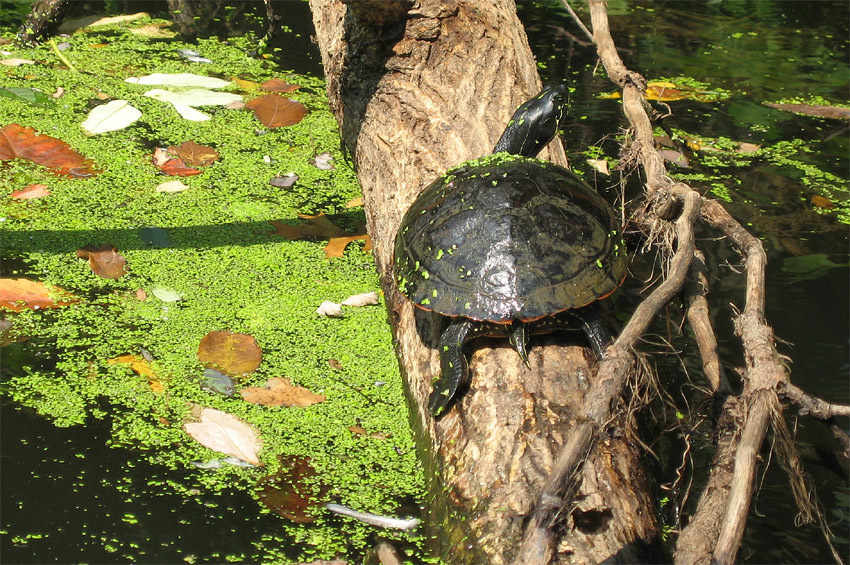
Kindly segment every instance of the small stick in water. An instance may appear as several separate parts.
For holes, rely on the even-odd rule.
[[[324,506],[330,511],[342,515],[347,516],[372,525],[385,528],[407,530],[412,529],[418,526],[420,520],[415,518],[406,519],[402,519],[377,515],[369,513],[360,512],[339,504],[328,503]]]

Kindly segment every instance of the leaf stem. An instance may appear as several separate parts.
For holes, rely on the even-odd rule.
[[[48,40],[53,51],[57,56],[70,70],[74,72],[78,72],[71,62],[62,54],[58,47],[53,38]]]

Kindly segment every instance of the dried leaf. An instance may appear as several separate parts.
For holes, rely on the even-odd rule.
[[[255,431],[249,426],[234,416],[221,411],[205,407],[201,412],[199,422],[190,422],[183,425],[183,430],[204,446],[217,452],[232,456],[255,465],[262,465],[258,458],[258,453],[262,446],[261,440]]]
[[[169,181],[162,183],[155,188],[156,192],[168,193],[172,193],[181,192],[189,189],[190,187],[178,180]]]
[[[47,189],[47,185],[41,184],[32,184],[23,189],[12,192],[10,196],[13,198],[22,200],[27,199],[35,199],[47,196],[51,193]]]
[[[112,279],[117,279],[126,274],[125,267],[126,262],[124,257],[117,253],[117,248],[110,244],[103,244],[99,246],[89,245],[77,250],[76,254],[78,258],[87,259],[92,270],[95,274],[103,278]]]
[[[230,85],[230,81],[227,81],[213,77],[204,76],[188,73],[166,74],[168,73],[155,73],[141,77],[132,77],[125,79],[125,82],[142,85],[165,85],[184,88],[186,87],[209,88],[215,89],[224,87]]]
[[[260,88],[260,84],[255,82],[235,77],[231,77],[231,80],[244,90],[256,90]]]
[[[307,108],[300,103],[273,93],[248,101],[245,106],[254,112],[256,118],[268,128],[288,126],[299,123],[307,113]]]
[[[207,146],[198,144],[191,140],[183,142],[180,146],[174,147],[169,147],[169,152],[173,153],[180,157],[189,165],[194,167],[201,166],[207,166],[219,159],[219,155],[214,148]]]
[[[819,208],[826,209],[832,209],[836,206],[832,201],[825,197],[818,195],[814,195],[810,198],[813,205]]]
[[[128,365],[134,373],[146,379],[149,387],[154,393],[161,393],[165,391],[165,385],[162,378],[156,372],[150,361],[139,355],[131,354],[125,354],[107,361],[108,364],[117,364]]]
[[[277,229],[272,235],[279,235],[294,240],[306,237],[330,238],[329,242],[325,249],[326,258],[342,257],[346,246],[353,241],[363,239],[365,244],[362,250],[371,251],[371,239],[365,232],[365,227],[362,228],[362,233],[351,234],[334,225],[323,213],[314,216],[299,214],[299,218],[306,219],[309,223],[294,226],[277,221],[269,222]]]
[[[272,511],[296,523],[310,523],[316,520],[307,512],[314,508],[321,508],[322,500],[329,489],[326,485],[320,485],[316,488],[310,488],[309,481],[316,476],[316,472],[310,464],[310,460],[306,458],[294,457],[296,458],[281,458],[282,469],[276,474],[265,477],[259,483],[258,497],[261,503]]]
[[[59,287],[49,286],[42,282],[25,279],[18,279],[0,278],[0,308],[15,311],[30,309],[34,310],[38,309],[57,308],[67,306],[79,301],[72,295]]]
[[[33,60],[18,58],[10,58],[6,59],[0,60],[0,65],[11,66],[18,66],[27,64],[33,64],[36,62]]]
[[[182,158],[173,158],[167,150],[160,147],[156,148],[152,157],[152,163],[160,169],[160,171],[169,176],[192,176],[201,174],[200,170],[195,168],[189,167]]]
[[[265,90],[274,92],[287,93],[298,90],[301,86],[289,83],[281,79],[275,78],[262,83],[261,87]]]
[[[166,29],[162,26],[169,24],[149,24],[134,28],[129,29],[130,33],[151,38],[161,38],[166,39],[178,36],[177,32]]]
[[[601,173],[606,175],[610,175],[608,163],[605,159],[587,159],[587,163],[596,170]]]
[[[790,104],[768,103],[767,106],[785,111],[791,112],[804,115],[818,117],[833,119],[850,119],[850,108],[838,106],[815,105],[809,104]]]
[[[124,23],[151,16],[145,12],[139,12],[139,13],[127,15],[128,14],[107,17],[103,16],[93,15],[66,21],[60,26],[59,30],[63,32],[68,32],[87,27],[92,27]]]
[[[333,170],[334,168],[333,163],[332,165],[333,158],[331,154],[326,152],[315,156],[315,157],[309,160],[309,163],[313,165],[317,168],[321,170]]]
[[[373,305],[378,305],[378,292],[369,292],[351,296],[342,302],[343,306],[359,307]]]
[[[321,316],[334,317],[343,317],[342,309],[340,304],[329,301],[323,301],[315,312]]]
[[[305,388],[298,386],[294,386],[288,378],[270,378],[263,387],[246,387],[240,390],[243,399],[248,402],[265,406],[307,407],[313,404],[325,402],[326,396],[315,394]]]
[[[348,208],[358,207],[362,207],[364,205],[363,201],[363,197],[361,196],[348,201],[345,205]]]
[[[19,158],[29,160],[51,169],[56,173],[72,177],[89,177],[99,173],[94,167],[92,162],[74,150],[66,143],[58,139],[42,134],[36,134],[34,129],[16,124],[9,124],[0,129],[0,160],[4,161]]]
[[[255,340],[251,335],[222,331],[214,331],[207,334],[201,341],[198,351],[198,359],[207,366],[211,366],[229,375],[236,375],[250,373],[258,368],[262,359],[262,353]]]

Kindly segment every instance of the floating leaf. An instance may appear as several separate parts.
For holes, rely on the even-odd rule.
[[[67,32],[89,27],[94,27],[124,23],[150,17],[148,13],[144,12],[140,12],[135,14],[127,14],[107,17],[95,15],[64,21],[59,30],[63,32]]]
[[[217,410],[205,407],[200,413],[198,422],[190,422],[183,425],[184,431],[204,446],[217,452],[232,456],[255,465],[262,465],[257,456],[262,446],[261,440],[255,431],[249,426],[233,415]]]
[[[819,208],[826,209],[832,209],[836,206],[832,201],[825,197],[818,195],[814,195],[810,198],[813,205]]]
[[[4,161],[19,158],[32,161],[38,164],[49,168],[57,173],[72,177],[88,177],[99,173],[94,168],[92,162],[74,150],[66,143],[56,138],[41,134],[36,134],[34,129],[16,124],[9,124],[0,129],[0,160]]]
[[[124,257],[117,253],[117,248],[110,244],[103,244],[99,246],[89,245],[77,250],[76,254],[78,258],[87,259],[92,270],[95,274],[103,278],[112,279],[117,279],[126,274],[125,267],[126,262]]]
[[[199,106],[225,106],[234,102],[242,102],[242,97],[236,94],[223,92],[217,92],[205,89],[195,89],[179,92],[175,92],[159,89],[154,89],[144,93],[144,95],[160,101],[171,103],[179,114],[185,119],[192,121],[205,121],[211,117],[192,108]]]
[[[206,390],[230,397],[235,394],[235,383],[231,377],[217,370],[208,368],[204,372],[203,377],[204,381],[201,387]]]
[[[207,334],[201,341],[198,351],[198,358],[203,363],[230,375],[234,375],[250,373],[258,368],[262,359],[262,353],[255,340],[251,335],[222,331],[214,331]]]
[[[33,60],[18,58],[9,58],[7,59],[0,60],[0,65],[11,66],[19,66],[27,64],[33,64],[36,62]]]
[[[129,32],[135,35],[152,38],[160,38],[164,39],[176,37],[178,33],[164,28],[163,25],[169,25],[167,24],[148,24],[135,28],[129,29]]]
[[[178,180],[175,180],[162,183],[155,188],[156,192],[167,193],[172,193],[181,192],[189,189],[190,187]]]
[[[664,159],[682,168],[689,168],[689,161],[686,155],[679,151],[666,149],[657,150],[658,155]]]
[[[299,123],[307,113],[307,108],[300,103],[273,93],[248,101],[245,106],[254,112],[256,118],[267,127],[271,128],[287,126],[293,125]]]
[[[295,173],[288,173],[284,175],[272,177],[269,181],[270,185],[281,188],[288,188],[294,185],[299,178],[299,176]]]
[[[288,378],[270,378],[263,387],[245,387],[239,391],[245,401],[266,406],[306,407],[318,403],[324,402],[326,398],[324,395],[315,394],[305,388],[293,385]]]
[[[345,306],[355,307],[359,307],[373,305],[378,305],[378,292],[369,292],[351,296],[343,301],[341,304]]]
[[[189,87],[208,88],[215,89],[225,87],[233,83],[218,78],[198,75],[190,73],[179,73],[175,74],[159,73],[155,73],[141,77],[132,77],[125,79],[125,82],[142,85],[163,85],[177,87]]]
[[[363,201],[363,197],[361,196],[362,197],[357,197],[346,202],[345,206],[348,208],[361,207],[364,205]]]
[[[139,235],[142,241],[147,245],[158,248],[167,248],[170,246],[170,242],[167,231],[158,227],[144,227],[139,230]]]
[[[161,172],[170,176],[192,176],[201,174],[200,170],[187,165],[183,159],[178,157],[171,157],[169,151],[163,148],[158,147],[154,151],[152,158],[152,163],[159,168]]]
[[[330,488],[321,484],[312,488],[309,483],[316,476],[316,472],[310,464],[310,459],[301,457],[285,458],[281,457],[281,470],[277,473],[263,478],[259,483],[258,497],[261,503],[272,511],[296,523],[310,523],[316,520],[307,512],[315,508],[321,508],[322,499]]]
[[[155,297],[164,302],[176,302],[182,300],[183,296],[177,291],[167,287],[155,285],[151,288],[151,292]]]
[[[283,93],[288,93],[299,89],[300,85],[291,84],[281,79],[275,78],[265,81],[261,86],[264,90]]]
[[[371,238],[365,232],[365,227],[362,227],[362,233],[348,233],[332,223],[324,214],[308,215],[301,214],[297,216],[309,222],[296,226],[277,221],[270,222],[276,229],[273,235],[279,235],[294,240],[306,237],[330,238],[329,242],[325,249],[326,258],[342,257],[346,246],[356,240],[363,239],[365,244],[362,250],[367,251],[371,250]]]
[[[232,77],[231,80],[241,88],[244,90],[256,90],[260,88],[260,84],[255,82],[243,79],[236,77]]]
[[[340,304],[329,301],[323,301],[317,309],[316,313],[321,316],[334,317],[343,317],[342,309]]]
[[[41,184],[32,184],[23,189],[12,192],[10,196],[13,198],[22,200],[27,199],[34,199],[47,196],[51,193],[47,189],[47,185]]]
[[[806,104],[774,103],[768,103],[767,106],[778,109],[803,115],[833,119],[850,119],[850,108],[846,107]]]
[[[317,168],[321,170],[333,170],[334,168],[333,164],[331,163],[333,159],[332,155],[329,153],[321,153],[308,161]]]
[[[84,131],[90,135],[94,135],[111,131],[115,131],[124,129],[139,119],[143,113],[134,107],[126,100],[113,100],[105,104],[96,107],[91,110],[86,120],[80,124]]]
[[[183,142],[182,145],[169,147],[169,152],[173,153],[184,159],[187,164],[195,167],[200,166],[207,166],[219,159],[219,155],[214,148],[207,146],[198,144],[191,140]]]
[[[198,51],[191,49],[178,49],[177,52],[180,57],[190,62],[200,63],[207,64],[214,62],[207,58],[202,56]]]
[[[4,88],[0,88],[0,97],[16,100],[23,101],[30,104],[38,104],[42,105],[51,103],[51,98],[46,94],[40,91],[31,88],[13,87],[8,87]]]
[[[79,301],[73,295],[58,287],[50,286],[42,282],[25,279],[18,279],[0,278],[0,308],[14,311],[56,308],[67,306]]]

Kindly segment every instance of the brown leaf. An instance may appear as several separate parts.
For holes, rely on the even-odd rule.
[[[273,93],[251,100],[246,103],[246,107],[253,111],[258,120],[263,123],[266,127],[272,128],[293,125],[299,123],[307,113],[307,108],[300,103]]]
[[[17,199],[34,199],[47,196],[51,193],[47,189],[47,185],[41,184],[31,184],[25,188],[11,193],[10,197]]]
[[[152,157],[152,163],[161,170],[164,174],[172,176],[192,176],[201,174],[200,170],[188,166],[182,158],[176,157],[172,157],[168,150],[161,148],[156,148]]]
[[[287,93],[300,89],[299,85],[292,84],[287,82],[282,79],[274,78],[262,83],[261,87],[265,90],[274,92]]]
[[[354,234],[346,232],[331,222],[325,214],[321,213],[315,216],[299,214],[299,218],[306,219],[308,223],[294,226],[278,221],[269,222],[277,229],[272,235],[279,235],[294,240],[306,237],[330,238],[329,242],[325,249],[326,258],[342,257],[346,246],[353,241],[363,239],[365,244],[363,250],[368,251],[372,250],[371,239],[363,227],[361,233]]]
[[[810,198],[813,205],[819,208],[826,209],[832,209],[836,206],[834,203],[825,197],[818,195],[814,195]]]
[[[305,388],[293,385],[288,378],[270,378],[263,387],[246,387],[239,391],[245,401],[266,406],[289,406],[304,407],[323,402],[327,398],[323,395],[317,395]]]
[[[49,286],[42,282],[25,279],[18,279],[0,278],[0,308],[15,311],[20,311],[26,309],[35,309],[57,308],[69,305],[79,301],[69,293],[59,287]]]
[[[259,485],[258,496],[261,503],[272,511],[296,523],[310,523],[316,520],[307,512],[315,508],[322,508],[322,500],[329,489],[327,485],[320,485],[312,489],[308,483],[317,474],[311,465],[308,458],[299,457],[281,458],[283,469],[274,475],[270,475],[260,480]]]
[[[72,177],[90,177],[100,173],[94,167],[93,162],[74,150],[66,143],[56,138],[41,134],[37,134],[33,128],[25,127],[13,123],[0,128],[0,160],[4,161],[16,158],[28,160],[51,169],[56,173]]]
[[[262,465],[257,456],[262,446],[262,441],[253,429],[235,416],[221,411],[205,407],[201,412],[199,422],[190,422],[183,425],[183,430],[203,445],[215,451],[229,455],[255,465]]]
[[[262,359],[262,352],[258,346],[256,341],[251,335],[222,331],[214,331],[207,334],[201,341],[198,351],[198,359],[207,366],[213,368],[230,375],[238,375],[252,372],[258,368]]]
[[[833,119],[850,119],[850,108],[845,107],[807,104],[786,104],[768,103],[767,106],[782,110],[805,115]]]
[[[198,144],[191,140],[183,142],[180,146],[174,147],[169,147],[169,151],[180,157],[189,165],[194,167],[201,166],[207,166],[219,159],[219,155],[214,148],[207,146]]]
[[[335,370],[343,370],[343,365],[337,360],[332,358],[328,360],[329,367]]]
[[[77,250],[76,255],[79,258],[87,259],[92,270],[95,274],[103,278],[112,279],[117,279],[126,274],[125,267],[126,260],[123,256],[117,253],[117,248],[110,244],[103,244],[99,246],[89,245]]]

